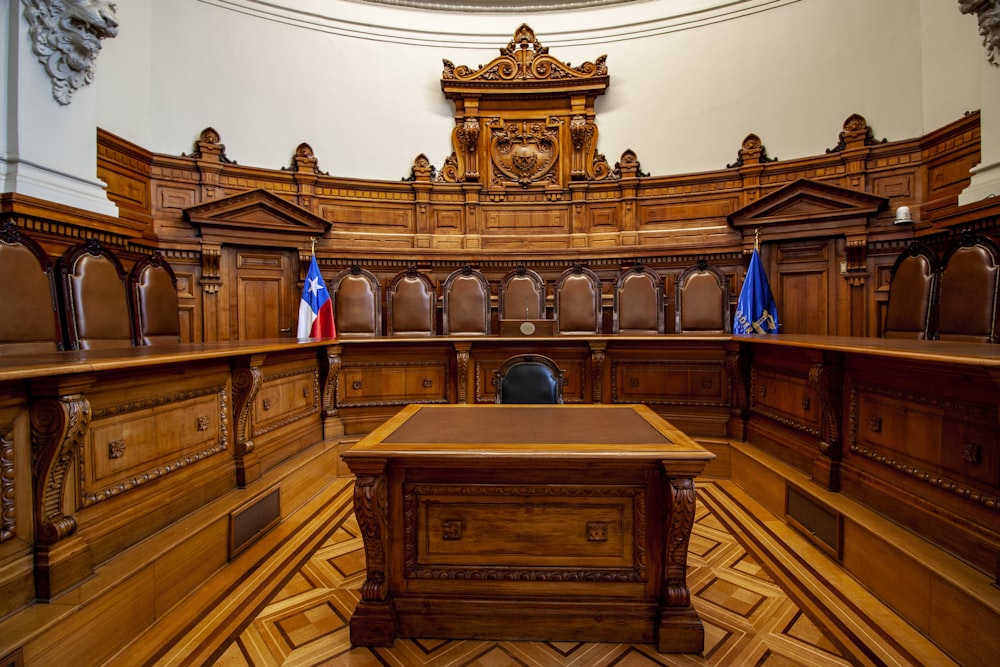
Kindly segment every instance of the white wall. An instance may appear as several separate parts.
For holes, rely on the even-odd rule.
[[[606,53],[611,80],[609,91],[597,102],[600,150],[613,165],[627,148],[637,151],[643,170],[656,175],[715,169],[735,160],[743,138],[752,131],[761,137],[770,155],[785,159],[817,154],[835,145],[844,120],[854,112],[866,117],[879,139],[900,140],[921,135],[978,108],[981,47],[974,17],[961,15],[956,2],[930,0],[747,0],[722,10],[717,0],[654,0],[608,9],[561,13],[466,15],[370,6],[343,0],[285,0],[295,11],[276,10],[253,0],[131,0],[119,4],[120,36],[106,42],[98,65],[98,125],[158,153],[189,153],[202,128],[210,125],[220,132],[229,157],[242,164],[272,168],[289,165],[294,148],[303,140],[313,146],[321,169],[337,176],[397,180],[408,175],[413,159],[422,152],[438,167],[449,152],[453,109],[439,89],[443,58],[475,68],[496,56],[521,22],[527,22],[554,57],[578,65]],[[725,10],[741,13],[735,20],[725,20]]]

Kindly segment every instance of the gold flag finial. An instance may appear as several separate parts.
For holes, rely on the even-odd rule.
[[[754,249],[759,252],[760,240],[760,229],[759,227],[755,229],[754,244]]]
[[[315,236],[311,238],[311,254],[314,258],[315,254],[315,248],[316,242],[319,237]]]

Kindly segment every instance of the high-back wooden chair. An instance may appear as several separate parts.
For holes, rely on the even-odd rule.
[[[615,281],[613,301],[613,332],[617,334],[636,335],[655,334],[664,333],[664,300],[662,279],[653,271],[638,263],[634,266],[622,272]]]
[[[563,387],[564,381],[563,372],[553,360],[545,356],[536,354],[526,354],[512,357],[504,361],[494,373],[494,380],[496,389],[495,402],[499,404],[563,404]]]
[[[941,340],[951,340],[995,343],[1000,342],[1000,326],[998,322],[998,297],[1000,293],[1000,250],[994,242],[985,237],[966,232],[948,249],[943,258],[940,285],[936,337]]]
[[[381,291],[377,276],[357,265],[353,265],[337,274],[328,287],[333,301],[334,317],[338,337],[351,338],[375,337],[381,334]]]
[[[128,279],[130,303],[135,345],[151,345],[163,343],[176,343],[181,341],[179,308],[175,274],[169,263],[158,252],[137,262],[129,273]]]
[[[488,281],[480,271],[467,265],[449,274],[443,284],[443,316],[442,327],[444,335],[489,335],[491,330],[490,311],[490,290]]]
[[[915,241],[898,256],[891,270],[889,292],[883,336],[889,338],[929,339],[933,337],[935,328],[933,320],[937,298],[939,278],[939,262],[932,250]]]
[[[602,329],[601,312],[601,289],[599,277],[591,270],[578,264],[563,272],[556,280],[554,305],[556,310],[556,327],[559,334],[600,334]]]
[[[436,293],[432,281],[413,267],[395,276],[388,286],[386,295],[387,305],[387,334],[391,336],[425,336],[434,335],[436,331]]]
[[[520,265],[514,270],[506,274],[501,281],[498,291],[499,317],[506,320],[531,320],[544,319],[545,313],[545,282],[537,272]]]
[[[95,239],[91,239],[85,243],[72,247],[60,258],[59,265],[61,295],[66,322],[67,348],[84,350],[131,346],[133,338],[127,295],[126,274],[122,264],[112,252]]]
[[[12,221],[5,221],[0,229],[0,355],[18,355],[57,351],[63,349],[63,340],[55,272],[55,263],[35,241],[21,232]]]
[[[675,285],[675,333],[732,333],[732,319],[729,315],[729,291],[724,276],[715,268],[700,260],[695,266],[690,267],[680,274]]]

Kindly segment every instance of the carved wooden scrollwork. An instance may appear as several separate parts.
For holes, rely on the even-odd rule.
[[[472,68],[445,60],[441,83],[444,94],[456,104],[455,122],[452,137],[454,151],[441,170],[441,179],[448,182],[485,182],[497,198],[505,187],[566,187],[570,180],[600,180],[613,175],[606,161],[596,150],[598,130],[595,122],[594,100],[608,87],[609,78],[604,56],[576,67],[552,57],[528,25],[522,24],[499,56],[483,66]]]
[[[263,380],[261,365],[264,357],[250,359],[248,365],[234,368],[232,375],[233,397],[233,406],[236,424],[233,451],[237,472],[237,483],[244,488],[250,481],[248,471],[251,467],[248,460],[254,451],[255,445],[252,439],[252,416],[254,400]]]
[[[31,406],[32,439],[35,492],[36,540],[41,544],[51,545],[73,533],[76,527],[76,520],[71,516],[64,515],[62,510],[69,467],[88,430],[91,417],[91,407],[89,402],[81,393],[37,400]]]
[[[384,601],[388,596],[388,587],[386,579],[386,563],[388,528],[388,512],[387,481],[385,475],[358,476],[355,482],[354,493],[354,509],[365,547],[367,576],[361,588],[361,600],[366,601]]]
[[[14,447],[12,434],[13,424],[0,424],[0,543],[13,538],[15,534],[15,523],[16,501]]]
[[[694,482],[692,478],[670,478],[669,488],[671,496],[670,509],[666,514],[670,519],[667,527],[663,593],[665,604],[669,607],[686,607],[690,605],[690,592],[686,582],[686,558],[691,531],[694,523],[696,497]]]

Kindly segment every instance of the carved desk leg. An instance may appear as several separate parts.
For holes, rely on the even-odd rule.
[[[692,477],[670,477],[668,492],[670,496],[669,511],[667,515],[664,567],[664,577],[655,631],[655,640],[657,651],[665,653],[701,653],[704,648],[704,629],[701,621],[690,602],[690,593],[686,581],[687,554],[689,541],[694,522],[696,495]]]
[[[365,470],[358,470],[358,463],[351,467],[356,475],[354,494],[354,507],[357,520],[362,533],[365,550],[367,575],[361,589],[361,598],[350,621],[350,635],[353,646],[392,646],[397,633],[397,619],[393,601],[389,591],[388,572],[388,481],[385,472],[385,459],[365,461]]]

